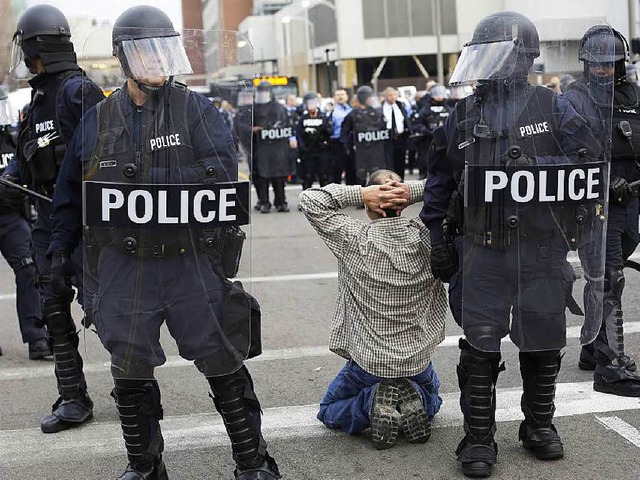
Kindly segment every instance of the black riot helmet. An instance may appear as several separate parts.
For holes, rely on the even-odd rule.
[[[607,25],[596,25],[587,30],[581,39],[578,58],[584,63],[584,76],[588,79],[590,75],[590,68],[599,65],[614,65],[614,82],[619,83],[626,80],[626,64],[629,60],[629,46],[626,39],[621,33]]]
[[[539,36],[534,23],[524,15],[511,11],[502,11],[490,15],[480,20],[475,29],[472,38],[464,47],[450,80],[450,84],[457,85],[471,84],[480,81],[505,80],[509,78],[526,76],[535,58],[540,55]]]
[[[270,82],[266,81],[262,81],[256,86],[255,97],[255,104],[265,104],[269,103],[272,99],[272,86]]]
[[[364,107],[368,105],[367,101],[375,95],[372,88],[365,85],[358,88],[356,92],[357,99],[361,106]]]
[[[77,68],[77,60],[72,43],[70,39],[71,35],[67,19],[60,10],[50,5],[41,4],[30,7],[19,18],[16,30],[13,36],[13,46],[10,73],[14,73],[20,62],[24,61],[27,66],[34,73],[34,60],[39,57],[47,73],[54,73]]]
[[[169,79],[175,75],[192,73],[192,69],[179,33],[175,30],[169,17],[161,10],[155,7],[143,5],[130,8],[121,14],[115,22],[112,32],[113,55],[118,59],[126,77],[134,80],[145,93],[153,93],[163,86],[149,85],[146,81],[159,78]]]
[[[303,100],[303,105],[306,110],[317,110],[319,107],[319,95],[315,92],[309,92],[304,95]]]

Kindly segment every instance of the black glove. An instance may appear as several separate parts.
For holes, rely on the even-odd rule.
[[[431,245],[431,270],[434,277],[439,279],[447,284],[453,275],[458,271],[458,260],[457,253],[453,247],[453,245],[443,242],[438,242]]]
[[[50,280],[53,291],[59,296],[67,298],[72,291],[71,288],[71,277],[74,273],[74,271],[69,254],[65,251],[57,251],[52,254],[50,272]]]
[[[610,183],[611,200],[615,203],[625,206],[629,203],[633,195],[633,192],[631,188],[626,179],[619,177],[613,177]]]
[[[0,184],[0,195],[11,207],[15,211],[19,213],[25,212],[26,199],[26,195],[19,190],[3,184]],[[9,175],[5,175],[4,178],[14,183],[18,183],[18,179]]]

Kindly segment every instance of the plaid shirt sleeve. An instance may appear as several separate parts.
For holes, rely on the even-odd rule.
[[[409,187],[410,194],[409,205],[410,205],[423,201],[424,190],[426,182],[426,179],[419,181],[411,181],[405,182]]]
[[[355,206],[364,204],[360,185],[348,186],[333,184],[320,188],[311,188],[301,192],[299,204],[307,219],[336,257],[342,258],[350,239],[357,238],[366,228],[366,224],[360,220],[351,217],[340,210],[347,206]]]

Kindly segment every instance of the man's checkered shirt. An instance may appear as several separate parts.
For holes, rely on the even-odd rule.
[[[377,376],[390,378],[410,376],[420,373],[428,366],[435,348],[444,338],[444,329],[447,301],[443,284],[432,276],[430,268],[430,233],[419,218],[394,217],[365,222],[351,217],[341,211],[344,207],[362,205],[363,199],[360,186],[347,186],[332,184],[322,188],[312,188],[302,192],[299,205],[309,221],[338,260],[338,291],[329,345],[331,351],[348,359],[352,359],[368,372]],[[424,182],[408,182],[411,195],[410,204],[422,200]]]

